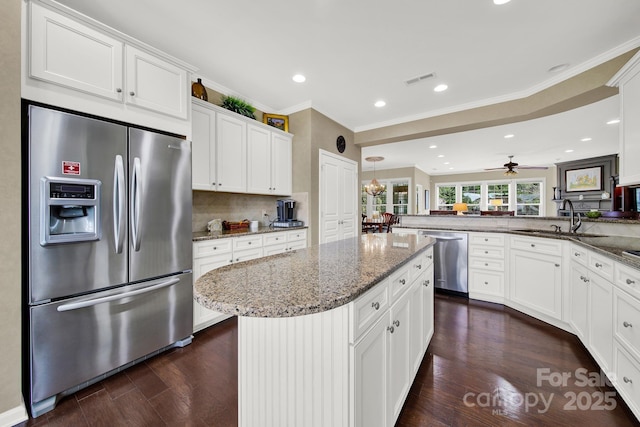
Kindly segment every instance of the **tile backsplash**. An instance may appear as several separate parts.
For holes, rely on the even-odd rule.
[[[278,196],[200,191],[193,191],[192,232],[206,231],[208,221],[217,218],[228,221],[257,220],[262,222],[262,210],[266,211],[270,220],[276,219],[276,201],[287,197]],[[297,201],[297,218],[307,223],[306,193],[302,194],[294,194],[291,198]]]

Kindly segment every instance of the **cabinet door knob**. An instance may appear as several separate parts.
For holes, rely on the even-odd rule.
[[[134,91],[130,91],[129,94],[131,96],[135,96],[135,92]]]
[[[216,183],[214,182],[211,183],[213,184],[211,185],[216,186]]]
[[[486,266],[488,266],[488,263],[483,264]]]
[[[488,282],[486,281],[483,283],[486,285],[488,285]]]
[[[580,257],[580,253],[576,252],[574,252],[574,256],[579,257]]]
[[[635,284],[635,281],[630,279],[626,279],[626,284]]]
[[[629,378],[625,376],[624,375],[623,380],[626,384],[627,383],[631,384],[632,382],[633,381]]]
[[[488,254],[488,251],[484,251],[485,254]]]
[[[431,255],[428,256],[429,259],[433,259],[433,256]]]
[[[116,92],[119,93],[123,92],[122,91],[122,89],[120,88],[116,88]]]
[[[213,250],[217,250],[217,247],[213,247]]]
[[[488,242],[488,238],[485,238],[484,241],[487,242]]]
[[[533,244],[529,245],[533,248],[535,247],[535,244]]]
[[[375,302],[371,305],[375,310],[379,310],[380,306],[379,302]]]
[[[419,265],[414,265],[415,268],[420,269],[421,269],[421,264],[417,264]]]
[[[394,332],[394,327],[392,326],[388,326],[387,329],[392,335]]]
[[[601,268],[603,265],[601,263],[597,263],[596,261],[595,266],[597,268]]]
[[[399,320],[396,320],[392,323],[396,326],[394,327],[399,327],[400,325],[400,324]]]
[[[555,266],[556,267],[560,267],[560,264],[556,263]]]
[[[253,243],[250,241],[249,240],[248,245],[251,245]]]
[[[399,283],[402,285],[405,285],[406,281],[405,279],[401,279],[400,281],[399,279]]]
[[[632,324],[626,321],[624,321],[623,324],[624,327],[627,328],[632,327]]]
[[[428,286],[430,282],[429,280],[425,280],[423,283],[424,286],[427,287],[428,287]]]

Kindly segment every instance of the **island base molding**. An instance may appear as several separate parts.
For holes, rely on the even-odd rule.
[[[258,426],[350,426],[349,363],[349,306],[345,305],[328,311],[304,316],[277,318],[238,317],[239,427]]]

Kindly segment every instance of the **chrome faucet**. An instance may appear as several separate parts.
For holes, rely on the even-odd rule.
[[[576,233],[577,229],[581,227],[581,217],[579,211],[577,214],[574,210],[574,207],[570,199],[563,199],[561,209],[565,209],[568,202],[570,213],[570,233]],[[577,215],[577,222],[574,217]]]

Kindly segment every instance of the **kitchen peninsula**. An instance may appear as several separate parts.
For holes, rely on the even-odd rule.
[[[200,277],[195,284],[195,300],[210,309],[238,316],[239,421],[240,425],[327,425],[338,426],[380,424],[393,426],[433,333],[433,290],[432,249],[435,239],[419,236],[404,236],[384,233],[368,235],[325,244],[219,268]]]

